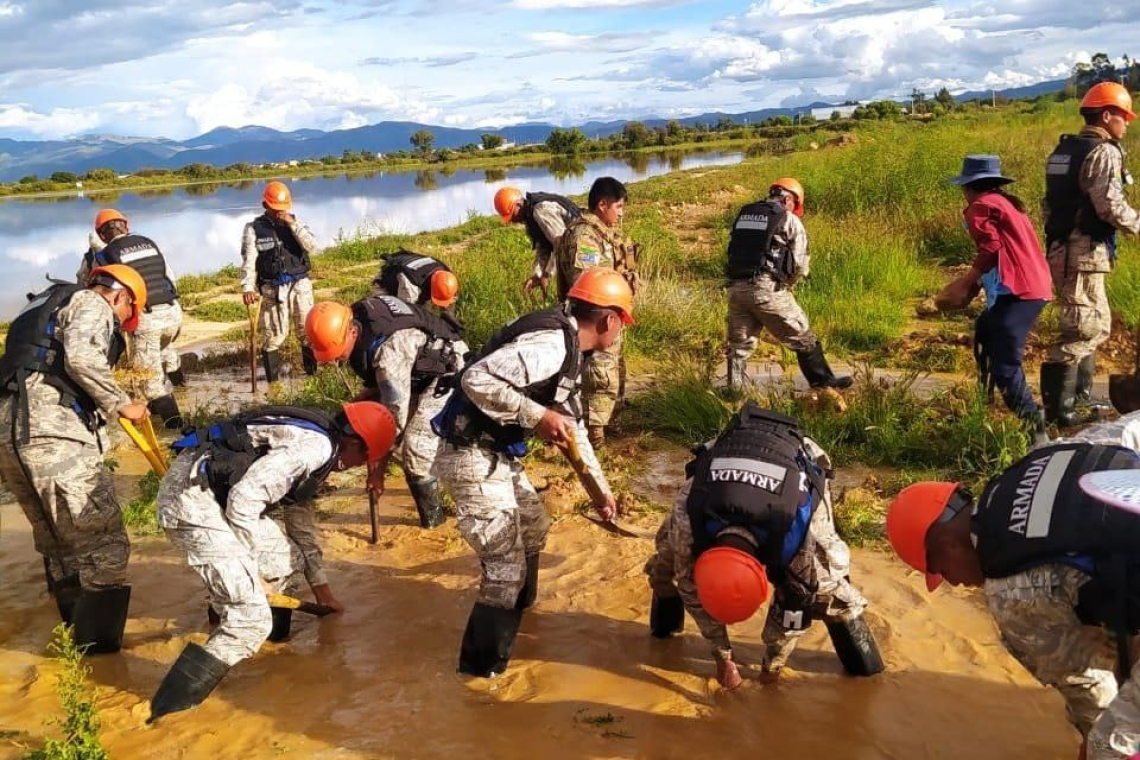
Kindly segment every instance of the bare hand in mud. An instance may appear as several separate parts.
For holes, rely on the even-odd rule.
[[[248,306],[255,304],[259,300],[259,296],[257,292],[253,291],[248,291],[243,293],[243,303]]]
[[[369,492],[378,497],[382,495],[385,491],[385,480],[387,469],[387,458],[378,462],[368,465],[368,474],[366,486]]]
[[[604,522],[609,522],[617,516],[618,510],[616,499],[612,493],[607,493],[605,501],[601,504],[594,504],[595,511]]]
[[[736,663],[731,660],[724,660],[717,658],[717,680],[721,687],[727,690],[733,690],[741,686],[743,682]]]
[[[147,405],[139,402],[133,402],[119,408],[118,411],[119,416],[127,419],[132,422],[142,422],[149,412]]]
[[[341,613],[345,610],[343,604],[339,602],[333,594],[328,584],[321,584],[312,588],[316,602],[331,608],[337,613]]]
[[[535,432],[541,439],[558,444],[568,441],[575,436],[576,425],[573,420],[548,408],[535,428]]]

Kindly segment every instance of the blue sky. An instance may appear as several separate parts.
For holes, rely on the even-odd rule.
[[[1075,62],[1098,52],[1139,54],[1140,17],[1132,0],[1111,5],[1067,0],[817,0],[710,1],[658,0],[253,0],[238,3],[201,0],[0,0],[0,137],[44,139],[99,132],[183,139],[219,126],[264,125],[280,129],[353,127],[391,118],[465,127],[543,121],[564,124],[652,115],[669,116],[896,95],[948,86],[953,90],[1014,86],[1064,76]]]

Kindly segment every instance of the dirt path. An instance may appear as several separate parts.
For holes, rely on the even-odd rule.
[[[1078,747],[1058,696],[1036,684],[1004,651],[976,593],[945,592],[928,597],[919,578],[882,553],[856,551],[856,581],[872,602],[871,622],[889,667],[884,675],[866,681],[843,676],[821,625],[814,628],[793,658],[786,682],[774,688],[751,681],[735,694],[719,692],[711,679],[709,651],[689,620],[684,637],[661,643],[647,636],[648,592],[640,569],[652,548],[649,540],[613,537],[576,515],[557,517],[544,554],[538,605],[525,619],[509,672],[495,681],[465,681],[453,673],[458,644],[474,594],[478,562],[450,522],[432,533],[413,526],[411,500],[397,482],[383,499],[381,545],[367,545],[366,499],[347,482],[343,491],[323,502],[325,551],[334,588],[349,610],[340,617],[318,621],[298,616],[292,642],[266,645],[256,657],[236,667],[203,707],[146,727],[147,702],[169,665],[187,642],[207,636],[204,595],[197,579],[162,537],[136,539],[130,572],[135,591],[122,655],[91,659],[105,742],[114,758],[542,758],[655,758],[737,757],[757,752],[779,756],[867,758],[1071,758]],[[0,730],[43,734],[43,721],[57,713],[53,665],[43,654],[56,616],[26,524],[14,505],[2,507],[0,617]],[[733,630],[741,662],[759,662],[762,615]],[[17,745],[0,743],[0,760],[21,756]],[[641,484],[669,494],[675,478]],[[638,528],[653,530],[655,518],[637,519]],[[570,492],[555,511],[584,496]]]

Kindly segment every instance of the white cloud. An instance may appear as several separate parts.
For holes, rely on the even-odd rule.
[[[37,112],[25,104],[0,104],[0,130],[8,129],[21,131],[44,138],[57,138],[69,136],[97,127],[101,122],[100,116],[92,110],[57,108],[45,113]]]
[[[621,8],[676,5],[695,2],[697,0],[513,0],[512,7],[527,10],[547,10],[569,8],[573,9],[608,8]]]

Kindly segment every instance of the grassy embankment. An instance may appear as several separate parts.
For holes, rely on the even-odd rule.
[[[691,445],[716,433],[738,402],[712,389],[711,370],[720,366],[724,340],[725,299],[720,275],[729,222],[742,202],[761,196],[775,176],[796,175],[808,190],[806,223],[813,255],[811,277],[797,287],[796,293],[831,355],[879,365],[926,370],[969,369],[969,349],[941,341],[941,336],[970,331],[968,315],[915,322],[915,304],[936,291],[949,275],[948,266],[969,262],[972,248],[961,224],[962,193],[945,183],[967,152],[998,152],[1038,224],[1045,159],[1059,134],[1078,127],[1075,104],[1010,107],[997,112],[950,117],[931,123],[882,123],[862,128],[858,145],[751,159],[739,166],[701,169],[646,180],[632,186],[625,231],[642,244],[645,285],[627,345],[634,376],[653,376],[619,419],[618,429],[650,447],[660,438]],[[1021,455],[1027,443],[1016,421],[975,394],[970,384],[918,397],[911,378],[887,388],[864,373],[856,390],[847,395],[849,411],[839,415],[781,386],[759,392],[765,402],[801,417],[806,431],[830,451],[839,468],[857,463],[895,468],[899,476],[876,485],[867,503],[875,508],[907,482],[922,477],[953,477],[977,485]],[[379,254],[402,245],[446,260],[458,273],[462,288],[459,314],[475,347],[502,324],[544,303],[520,288],[532,262],[523,232],[488,216],[476,216],[457,228],[411,236],[385,236],[341,242],[316,259],[315,275],[320,294],[348,301],[365,293]],[[1140,304],[1140,269],[1135,241],[1123,241],[1120,265],[1110,278],[1110,299],[1121,322],[1134,326]],[[323,374],[308,383],[298,400],[329,404],[345,392],[332,375]],[[880,518],[861,503],[852,510],[847,530],[872,533]],[[760,350],[794,368],[792,356],[767,343]],[[199,291],[225,283],[232,273],[201,278]],[[915,329],[923,336],[900,350],[900,339]],[[1051,309],[1042,319],[1042,333],[1056,328]]]

